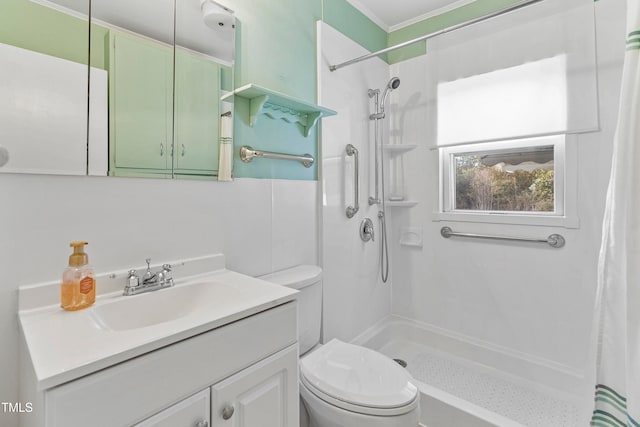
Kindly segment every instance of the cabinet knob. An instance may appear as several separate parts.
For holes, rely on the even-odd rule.
[[[235,408],[231,405],[226,405],[222,410],[222,417],[224,420],[228,420],[229,419],[233,416]]]
[[[202,420],[198,422],[194,427],[209,427],[209,422],[206,420]]]

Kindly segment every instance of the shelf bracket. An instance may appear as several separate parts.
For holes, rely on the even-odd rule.
[[[322,112],[318,111],[319,112],[314,112],[308,113],[307,118],[307,123],[305,127],[304,125],[304,136],[306,137],[310,134],[311,130],[322,116]]]
[[[269,99],[269,95],[263,95],[252,98],[250,101],[250,126],[254,126],[257,120],[257,116],[261,113],[262,109]]]

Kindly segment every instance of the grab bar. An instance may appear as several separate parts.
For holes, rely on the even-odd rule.
[[[547,239],[525,238],[502,236],[487,235],[455,232],[449,227],[442,227],[440,231],[441,236],[445,238],[456,237],[462,237],[477,238],[497,240],[517,241],[524,242],[546,243],[555,248],[562,248],[566,242],[563,236],[559,234],[550,234]]]
[[[354,156],[354,205],[346,207],[346,215],[349,219],[353,217],[359,210],[359,153],[357,149],[351,144],[347,144],[346,149],[346,154],[349,156]]]
[[[304,166],[308,168],[312,166],[315,160],[310,154],[300,155],[295,155],[256,150],[249,146],[245,145],[240,148],[240,157],[242,161],[247,163],[252,161],[253,158],[257,157],[261,157],[274,159],[287,160],[292,160],[301,162]]]

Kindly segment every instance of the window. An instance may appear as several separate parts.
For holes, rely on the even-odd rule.
[[[567,222],[567,213],[565,195],[565,174],[567,169],[565,163],[565,134],[544,137],[444,147],[440,148],[441,174],[441,207],[438,219],[542,225],[555,225],[559,219],[563,220],[563,225],[571,227],[578,224],[571,221]]]

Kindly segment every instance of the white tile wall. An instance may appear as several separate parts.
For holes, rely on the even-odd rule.
[[[317,181],[273,180],[272,185],[272,260],[271,269],[275,271],[301,264],[316,264],[318,251],[318,225],[317,190],[319,185]]]
[[[405,156],[404,173],[408,178],[408,194],[421,203],[408,211],[394,210],[392,246],[393,260],[393,313],[500,346],[567,366],[580,372],[586,367],[592,318],[602,217],[611,156],[611,144],[615,130],[624,44],[624,0],[615,0],[606,4],[596,3],[599,62],[599,86],[601,131],[578,136],[578,203],[579,229],[431,221],[431,214],[438,209],[438,165],[437,152],[426,149],[431,132],[425,118],[429,106],[425,102],[425,72],[428,55],[391,66],[392,73],[400,76],[403,84],[391,97],[398,106],[404,143],[420,144],[419,148]],[[556,251],[545,246],[459,239],[444,240],[439,234],[440,228],[446,225],[460,231],[515,236],[546,236],[552,233],[562,233],[568,242],[565,248]],[[424,248],[414,248],[398,245],[399,231],[403,227],[416,227],[424,229]]]
[[[271,271],[272,255],[271,249],[272,237],[272,185],[270,180],[250,179],[243,179],[234,181],[231,186],[222,186],[222,195],[218,222],[211,221],[211,226],[223,233],[222,241],[226,250],[228,267],[252,275],[258,275],[265,271]]]
[[[372,128],[368,118],[370,101],[367,95],[367,89],[384,87],[388,79],[388,65],[382,61],[375,59],[333,72],[328,71],[328,65],[367,53],[364,49],[328,25],[319,23],[321,48],[319,100],[321,104],[337,111],[337,115],[324,120],[322,126],[322,230],[324,279],[323,332],[325,342],[333,337],[349,341],[380,319],[389,314],[391,301],[391,285],[382,283],[378,277],[378,242],[380,237],[376,207],[369,207],[367,200],[372,193],[372,170],[370,166],[373,161],[371,132]],[[360,152],[360,211],[351,219],[346,219],[345,208],[354,203],[353,158],[346,156],[345,147],[349,143],[354,145]],[[371,218],[375,224],[376,242],[363,243],[359,238],[359,225],[365,217]]]
[[[68,261],[70,240],[86,239],[89,243],[87,250],[96,271],[103,272],[141,264],[147,256],[159,262],[220,252],[226,254],[228,267],[248,275],[260,275],[301,263],[317,264],[317,228],[316,181],[285,181],[250,179],[238,179],[227,184],[210,181],[177,181],[124,178],[11,175],[0,175],[0,237],[0,341],[0,401],[18,400],[17,380],[18,364],[17,286],[51,280],[60,276]],[[0,425],[10,427],[17,425],[17,417],[0,413]]]

